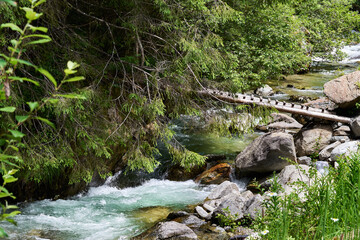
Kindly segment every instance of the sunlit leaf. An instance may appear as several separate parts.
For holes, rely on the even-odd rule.
[[[73,99],[84,99],[85,101],[86,97],[85,96],[78,94],[58,94],[54,95],[54,96],[66,98]]]
[[[21,138],[25,136],[25,134],[23,134],[23,133],[16,130],[9,130],[10,133],[16,138]]]
[[[80,65],[78,63],[70,61],[67,62],[67,67],[69,70],[73,70],[79,67]]]
[[[15,117],[18,122],[21,123],[26,121],[30,116],[29,115],[23,116],[16,115]]]
[[[57,104],[59,101],[59,99],[48,99],[47,101],[51,103],[52,104]]]
[[[37,71],[44,75],[45,76],[53,83],[55,87],[57,87],[57,83],[54,77],[46,70],[42,68],[37,68]]]
[[[0,2],[4,2],[12,6],[16,7],[17,6],[17,2],[16,1],[8,0],[0,0]]]
[[[46,33],[48,30],[48,28],[44,27],[37,27],[30,25],[29,24],[30,29],[34,32],[36,31],[40,31]]]
[[[36,7],[37,7],[37,6],[46,2],[46,0],[40,0],[33,6]]]
[[[0,58],[0,69],[3,69],[6,65],[7,63],[4,59]]]
[[[27,102],[28,106],[29,104],[30,110],[31,112],[35,110],[39,105],[39,103],[37,102]]]
[[[16,24],[12,23],[3,23],[5,24],[1,24],[0,28],[9,28],[14,31],[20,32],[21,33],[22,31]]]
[[[39,117],[36,117],[34,118],[44,122],[45,123],[54,129],[56,129],[55,125],[53,124],[55,123],[53,123],[47,119]]]
[[[30,82],[37,86],[40,86],[39,82],[36,81],[28,78],[22,77],[10,76],[9,79],[11,80],[23,82],[24,81]]]
[[[13,112],[17,109],[14,107],[3,107],[5,108],[0,108],[0,111],[5,112]]]
[[[28,35],[23,38],[31,38],[36,37],[46,39],[50,39],[51,41],[51,37],[47,35],[41,34],[30,34],[32,35]]]
[[[42,16],[42,13],[37,13],[31,8],[23,7],[22,10],[24,10],[26,13],[26,15],[25,15],[28,20],[32,21],[37,19]]]
[[[77,76],[79,77],[75,77],[61,81],[64,83],[69,82],[75,82],[85,80],[85,77],[81,76]]]
[[[41,40],[37,40],[26,43],[26,45],[41,44],[46,43],[52,41],[51,39],[39,39]]]

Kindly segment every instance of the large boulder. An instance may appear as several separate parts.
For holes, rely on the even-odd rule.
[[[173,221],[170,221],[166,222],[161,222],[149,229],[145,232],[130,239],[135,240],[166,240],[194,240],[198,239],[198,238],[194,231],[190,228],[184,224]]]
[[[324,94],[332,101],[337,104],[341,108],[349,108],[354,107],[356,103],[360,100],[360,90],[358,86],[360,79],[360,71],[355,71],[355,72],[345,75],[333,80],[328,82],[324,84]]]
[[[155,239],[157,240],[174,239],[189,240],[198,239],[196,234],[188,227],[184,224],[178,223],[174,221],[169,221],[171,222],[164,222],[159,224],[157,229],[155,232]]]
[[[236,172],[238,176],[249,176],[272,172],[275,171],[279,171],[289,164],[288,160],[295,161],[296,158],[294,142],[292,135],[286,133],[280,132],[276,132],[272,133],[268,133],[261,136],[256,139],[249,145],[237,156],[235,161],[236,167]]]
[[[232,193],[240,193],[239,187],[236,184],[229,181],[225,181],[212,190],[210,194],[208,195],[207,200],[212,200],[219,199],[222,197]]]
[[[227,163],[220,163],[207,170],[201,174],[201,175],[196,178],[195,182],[198,182],[202,184],[219,184],[225,181],[230,180],[231,166]]]
[[[332,127],[328,125],[318,125],[311,129],[303,129],[298,133],[296,134],[295,139],[295,143],[297,156],[309,156],[313,154],[318,151],[322,150],[325,146],[329,145],[332,135]]]
[[[329,159],[331,155],[332,150],[341,144],[340,140],[335,142],[327,146],[319,152],[319,160],[324,161]]]
[[[281,185],[282,186],[284,191],[281,195],[287,195],[293,192],[298,192],[299,196],[301,199],[305,199],[305,192],[299,190],[298,186],[294,185],[294,183],[299,182],[299,181],[304,183],[305,184],[310,185],[314,183],[314,181],[313,180],[309,178],[309,173],[310,167],[306,165],[291,165],[287,166],[280,172],[278,176],[278,180]]]
[[[254,219],[261,213],[263,206],[262,208],[263,197],[259,194],[254,195],[249,191],[241,193],[235,194],[230,194],[221,198],[221,202],[217,208],[214,211],[213,217],[219,214],[227,215],[230,214],[237,217],[238,220],[244,217],[250,217]],[[225,211],[226,208],[229,211]]]
[[[344,156],[351,156],[351,154],[355,153],[359,150],[358,149],[360,142],[358,141],[349,141],[351,142],[346,142],[342,144],[339,145],[332,150],[331,155],[330,157],[332,161],[336,161],[339,157]]]

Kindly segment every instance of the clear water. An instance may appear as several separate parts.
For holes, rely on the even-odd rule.
[[[342,75],[350,73],[356,70],[359,64],[360,60],[360,44],[355,45],[346,46],[341,50],[348,55],[342,62],[336,63],[325,62],[321,59],[317,59],[313,64],[312,71],[305,74],[296,74],[288,76],[283,80],[275,81],[270,81],[269,84],[271,86],[276,90],[282,92],[281,94],[275,94],[274,98],[281,100],[288,100],[290,96],[303,96],[311,98],[318,98],[319,96],[323,96],[323,86],[325,83]],[[295,87],[288,87],[289,84]]]
[[[157,180],[153,179],[138,187],[121,189],[107,185],[90,189],[86,194],[80,195],[68,200],[59,200],[55,201],[47,200],[40,201],[25,205],[21,208],[22,214],[16,217],[19,227],[7,225],[6,227],[11,239],[103,239],[101,240],[125,239],[138,234],[145,230],[152,223],[147,220],[149,210],[151,215],[156,214],[157,207],[161,205],[160,212],[167,208],[171,211],[185,208],[190,204],[195,204],[203,200],[209,194],[211,187],[201,187],[192,181],[180,182],[176,182],[165,180]]]

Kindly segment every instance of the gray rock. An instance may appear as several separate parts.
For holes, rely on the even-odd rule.
[[[337,130],[341,131],[350,132],[351,131],[350,127],[347,125],[343,125],[339,126],[339,127],[334,130]]]
[[[199,215],[201,218],[209,220],[210,218],[211,220],[211,214],[213,213],[209,213],[200,206],[196,206],[195,209],[195,210]]]
[[[271,115],[272,119],[268,125],[266,126],[268,130],[269,129],[300,129],[304,126],[301,124],[293,118],[285,114],[279,113],[272,113]]]
[[[272,88],[268,85],[267,84],[265,85],[264,86],[257,89],[256,88],[255,94],[259,94],[258,95],[266,97],[271,95],[275,93],[274,92]]]
[[[330,167],[328,162],[324,161],[317,161],[315,164],[317,169],[320,174],[325,175],[329,173],[329,167]]]
[[[208,195],[207,199],[213,200],[215,199],[219,199],[222,197],[232,193],[240,193],[240,191],[237,185],[236,184],[229,181],[226,181],[224,182],[216,187],[216,188],[212,190],[210,194]]]
[[[330,157],[332,161],[336,161],[339,157],[344,156],[349,156],[354,153],[358,151],[359,144],[360,142],[358,141],[351,141],[339,145],[333,149],[333,150]]]
[[[191,228],[198,228],[206,224],[206,221],[203,220],[193,215],[191,215],[187,217],[181,222]]]
[[[360,137],[360,116],[359,116],[355,118],[354,118],[351,123],[350,126],[353,133],[355,137]]]
[[[315,100],[312,100],[304,104],[306,106],[312,107],[315,108],[324,109],[330,111],[334,110],[338,108],[338,105],[337,105],[333,102],[327,98],[325,97],[320,98]]]
[[[350,135],[351,131],[350,127],[347,125],[343,125],[339,127],[334,130],[334,134],[332,135],[337,136],[345,136]]]
[[[306,156],[300,156],[302,157],[298,157],[297,160],[298,164],[311,165],[312,163],[312,159],[310,157]]]
[[[263,200],[262,196],[258,194],[253,196],[249,198],[246,198],[240,194],[230,194],[223,198],[221,204],[215,209],[214,214],[215,216],[220,213],[225,215],[229,214],[223,210],[228,208],[230,215],[231,213],[234,217],[236,215],[238,220],[239,219],[245,216],[249,216],[255,219],[255,218],[262,210],[262,204]]]
[[[178,223],[174,221],[169,221],[171,222],[165,222],[159,223],[159,225],[155,233],[156,235],[156,240],[175,239],[187,240],[198,239],[197,235],[190,228],[184,224]]]
[[[208,212],[212,212],[216,209],[215,208],[205,203],[204,205],[203,203],[203,208],[207,210]]]
[[[307,156],[311,155],[317,151],[321,150],[330,143],[330,140],[332,136],[332,127],[328,125],[318,125],[311,129],[302,129],[295,137],[295,143],[297,156]]]
[[[342,143],[350,141],[350,138],[347,136],[333,136],[332,138],[331,136],[330,143],[332,143],[338,141],[340,141]]]
[[[331,153],[335,147],[339,146],[342,143],[339,141],[337,141],[327,146],[322,150],[320,151],[319,155],[319,159],[322,161],[329,159],[331,155]]]
[[[286,166],[278,175],[278,179],[279,183],[283,186],[289,185],[297,181],[308,182],[310,180],[306,173],[305,175],[304,172],[308,172],[310,168],[309,166],[305,165],[288,165],[290,166]]]
[[[262,211],[263,207],[262,204],[264,200],[264,198],[259,194],[258,194],[253,197],[253,198],[248,201],[247,202],[247,208],[244,213],[244,215],[249,215],[252,219],[256,219]]]
[[[337,104],[341,108],[349,108],[354,107],[356,103],[360,100],[360,90],[357,84],[360,80],[360,71],[355,71],[355,72],[342,76],[336,79],[330,81],[324,84],[324,94],[332,101]]]
[[[290,134],[279,132],[275,132],[273,133],[268,133],[261,136],[256,139],[249,145],[237,156],[235,161],[236,167],[236,171],[239,176],[247,176],[252,175],[258,173],[266,173],[275,171],[279,171],[289,164],[288,159],[291,161],[295,161],[296,158],[295,149],[293,138]]]
[[[300,198],[300,199],[305,200],[306,198],[305,192],[299,190],[299,188],[296,184],[295,186],[294,183],[299,181],[303,182],[308,185],[310,185],[314,183],[314,181],[310,179],[308,175],[310,168],[309,166],[305,165],[290,165],[286,167],[278,174],[278,182],[280,183],[284,190],[280,195],[280,196],[285,195],[287,195],[293,192],[297,192],[297,193]]]

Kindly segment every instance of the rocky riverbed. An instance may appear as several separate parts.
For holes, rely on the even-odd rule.
[[[240,190],[236,184],[229,181],[231,178],[230,174],[233,168],[237,179],[245,177],[261,179],[259,183],[265,189],[271,185],[273,171],[277,173],[277,180],[284,190],[283,194],[288,194],[295,190],[292,182],[301,181],[305,184],[311,185],[315,181],[307,176],[310,168],[318,169],[318,175],[326,174],[328,168],[336,166],[337,157],[358,151],[360,132],[360,117],[352,116],[356,104],[360,99],[359,83],[360,79],[360,70],[350,74],[342,76],[329,82],[324,86],[327,105],[323,105],[323,107],[339,113],[345,113],[353,119],[350,125],[340,123],[314,119],[309,119],[277,113],[272,113],[272,121],[265,126],[258,126],[258,128],[266,133],[258,137],[243,150],[236,158],[233,164],[218,160],[209,164],[207,170],[195,177],[197,181],[203,183],[221,183],[199,204],[193,210],[186,212],[182,211],[170,213],[165,221],[160,222],[149,230],[132,239],[242,239],[246,239],[257,234],[246,226],[258,216],[264,214],[263,203],[270,193],[260,194],[251,184],[245,189]],[[242,226],[234,230],[229,227],[223,227],[219,222],[219,215],[235,217],[239,221],[245,222]],[[259,94],[270,95],[274,92],[268,87],[255,91]],[[305,198],[305,194],[300,192],[298,197]],[[295,119],[301,119],[302,124]]]

